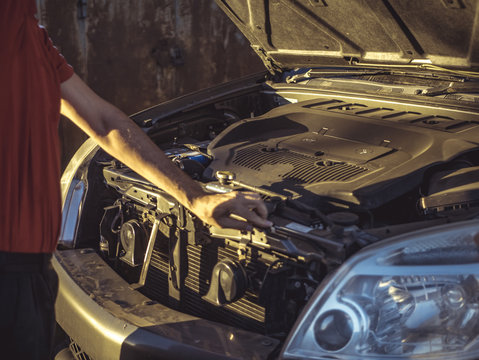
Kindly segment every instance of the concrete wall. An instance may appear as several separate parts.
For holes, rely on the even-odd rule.
[[[177,96],[264,69],[262,63],[250,48],[248,42],[212,0],[36,0],[41,23],[46,26],[53,41],[77,72],[97,93],[129,114]],[[63,146],[62,163],[63,167],[79,145],[84,141],[85,136],[68,121],[62,120],[60,130]]]

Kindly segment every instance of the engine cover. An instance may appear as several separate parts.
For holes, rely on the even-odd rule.
[[[338,201],[368,209],[374,209],[420,185],[424,171],[429,167],[452,159],[460,154],[478,146],[467,139],[477,136],[477,127],[461,133],[435,129],[426,122],[417,123],[382,120],[354,114],[326,111],[308,102],[280,107],[260,117],[245,120],[233,124],[210,143],[208,151],[214,159],[203,175],[212,179],[217,171],[227,170],[234,173],[237,181],[295,198],[314,206],[326,200]]]

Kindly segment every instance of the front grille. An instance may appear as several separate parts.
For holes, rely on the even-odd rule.
[[[147,289],[148,294],[151,298],[160,302],[164,304],[168,304],[168,259],[164,257],[155,249],[152,254],[149,270],[147,276],[145,283],[145,289]]]
[[[232,249],[219,247],[203,246],[187,246],[188,260],[188,275],[185,281],[185,287],[191,291],[185,292],[185,308],[190,311],[200,314],[204,316],[216,318],[220,320],[224,317],[229,318],[232,324],[236,324],[240,323],[244,326],[253,328],[258,331],[263,331],[263,324],[265,320],[265,308],[255,303],[259,300],[252,293],[246,293],[246,296],[231,304],[227,304],[222,308],[212,307],[207,303],[203,303],[201,296],[205,295],[209,288],[210,277],[214,266],[217,262],[228,258],[233,259],[237,257],[236,252]],[[253,266],[250,262],[250,271]]]
[[[367,171],[367,168],[340,162],[331,163],[325,162],[320,162],[318,158],[297,153],[286,150],[270,151],[265,151],[266,146],[260,144],[237,151],[233,160],[233,163],[253,170],[260,171],[262,166],[267,165],[277,165],[286,164],[294,167],[280,176],[284,180],[291,180],[298,183],[312,184],[320,182],[332,181],[341,182],[347,181]]]
[[[260,300],[256,294],[247,291],[241,299],[221,307],[215,306],[201,299],[208,291],[212,272],[216,263],[224,259],[237,259],[236,249],[227,246],[220,242],[219,244],[197,245],[187,245],[186,249],[187,257],[187,272],[178,309],[189,314],[264,334],[275,332],[282,326],[283,317],[278,316],[280,306],[277,300],[273,299]],[[153,299],[170,306],[172,305],[168,298],[168,257],[163,253],[164,249],[157,243],[154,248],[144,290],[146,295]],[[246,271],[250,273],[258,272],[263,273],[268,265],[247,258]],[[279,317],[281,321],[275,320]]]
[[[69,348],[74,359],[79,360],[94,360],[84,352],[82,350],[78,344],[72,339],[70,339],[70,343]]]

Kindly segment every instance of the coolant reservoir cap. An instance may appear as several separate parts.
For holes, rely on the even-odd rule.
[[[344,226],[349,226],[358,224],[359,220],[359,216],[353,213],[349,212],[335,212],[327,215],[328,219],[332,221],[334,224]]]

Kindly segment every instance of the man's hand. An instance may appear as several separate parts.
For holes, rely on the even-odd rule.
[[[183,205],[189,209],[205,222],[214,226],[235,228],[241,230],[250,230],[252,226],[267,227],[273,225],[266,220],[267,212],[266,207],[258,195],[251,193],[232,192],[227,194],[206,194],[201,186],[173,164],[149,137],[121,111],[95,94],[76,74],[61,85],[62,99],[61,113],[70,119],[98,143],[103,149],[149,181],[173,196]]]
[[[250,192],[231,192],[224,194],[208,194],[195,199],[192,203],[191,210],[203,221],[209,224],[222,228],[233,228],[241,230],[252,230],[252,226],[265,227],[271,227],[272,223],[266,219],[267,215],[267,210],[265,205],[258,194]]]

